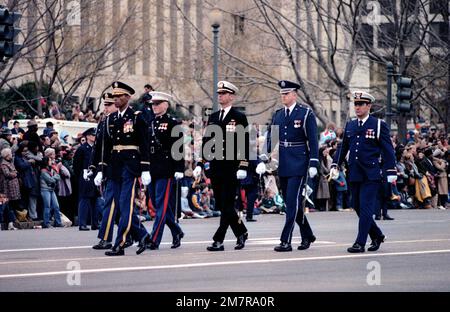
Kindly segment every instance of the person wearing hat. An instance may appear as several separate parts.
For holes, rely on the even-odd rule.
[[[27,130],[22,139],[30,142],[34,142],[38,145],[39,149],[39,151],[43,152],[43,148],[42,143],[38,134],[38,125],[35,119],[30,119],[27,123]]]
[[[99,231],[97,236],[100,240],[97,244],[93,246],[93,249],[103,250],[104,249],[111,249],[113,236],[114,222],[116,219],[117,207],[114,203],[114,194],[111,181],[110,167],[104,165],[107,161],[106,159],[111,153],[105,153],[105,138],[110,135],[109,128],[109,115],[117,111],[117,108],[112,93],[105,93],[102,95],[103,103],[103,117],[97,126],[96,139],[92,155],[91,164],[89,168],[92,171],[98,170],[105,177],[105,187],[102,195],[104,200],[102,209],[103,215],[100,226]],[[99,187],[104,181],[102,180],[99,181],[94,179],[94,184]],[[132,245],[130,238],[125,245]]]
[[[80,231],[89,231],[87,224],[90,223],[92,230],[98,229],[98,214],[95,210],[96,205],[95,204],[97,193],[94,182],[91,178],[92,173],[88,170],[95,140],[95,128],[90,128],[83,132],[83,137],[86,137],[86,142],[80,145],[76,151],[73,160],[73,168],[74,174],[77,178],[78,182],[78,193],[79,197],[78,208],[78,225]],[[90,218],[88,223],[88,217]]]
[[[124,83],[117,81],[112,84],[112,95],[115,100],[115,106],[119,109],[107,117],[108,131],[105,135],[103,152],[104,154],[103,163],[100,167],[94,180],[96,185],[100,185],[103,178],[103,168],[107,168],[114,197],[114,203],[120,213],[120,217],[116,240],[112,250],[104,253],[108,256],[121,256],[125,254],[124,250],[129,232],[135,241],[140,241],[141,245],[148,237],[147,231],[140,223],[134,210],[135,191],[140,179],[141,183],[145,186],[151,183],[148,143],[147,126],[140,112],[135,112],[129,105],[130,98],[135,93],[134,89]]]
[[[152,181],[149,187],[149,195],[156,212],[155,219],[150,237],[146,237],[145,244],[142,245],[137,252],[141,254],[146,248],[153,249],[158,249],[163,235],[165,225],[169,226],[173,239],[171,248],[178,248],[181,244],[181,240],[184,236],[182,229],[175,220],[177,212],[176,209],[176,192],[175,183],[184,177],[184,158],[182,153],[179,155],[174,155],[173,151],[179,151],[175,145],[178,142],[183,142],[183,133],[179,122],[167,113],[171,100],[171,96],[166,93],[153,91],[149,93],[152,99],[152,107],[155,117],[150,126],[151,130],[150,143],[150,172],[152,177]],[[178,131],[178,135],[173,135],[172,132]]]
[[[390,130],[385,122],[370,115],[370,110],[375,98],[367,92],[355,90],[352,94],[356,118],[346,123],[342,142],[335,154],[331,171],[337,171],[348,154],[348,180],[352,197],[352,206],[359,217],[358,228],[358,234],[354,244],[346,250],[351,253],[360,253],[365,251],[365,245],[369,234],[372,241],[367,251],[377,251],[386,237],[373,219],[382,178],[381,171],[386,172],[386,181],[393,184],[397,179],[395,152],[390,137]]]
[[[281,252],[292,251],[291,243],[295,222],[300,226],[301,243],[297,250],[305,250],[316,240],[302,207],[303,199],[302,190],[307,183],[307,179],[313,179],[317,174],[317,169],[319,165],[318,154],[318,140],[316,119],[312,110],[308,107],[297,102],[297,90],[301,87],[297,83],[285,80],[278,81],[282,103],[285,107],[276,111],[272,118],[272,122],[266,138],[266,151],[270,154],[277,143],[271,140],[271,130],[274,126],[279,128],[279,134],[277,139],[279,143],[278,155],[270,156],[278,160],[278,172],[282,194],[286,204],[286,218],[280,239],[280,244],[274,247],[274,251]],[[256,168],[258,174],[262,174],[267,170],[263,161]],[[270,157],[263,153],[259,158],[265,162]]]
[[[235,249],[238,250],[245,247],[245,242],[248,237],[247,229],[235,210],[236,193],[239,186],[238,180],[246,179],[247,175],[248,159],[247,155],[249,143],[247,134],[244,130],[249,125],[245,115],[233,107],[233,103],[235,99],[238,88],[228,81],[220,81],[217,86],[217,91],[221,108],[219,111],[212,113],[209,117],[207,124],[206,133],[210,133],[203,138],[203,148],[202,148],[204,159],[198,162],[193,174],[196,180],[204,169],[205,173],[211,180],[217,210],[221,212],[219,227],[213,237],[213,244],[207,247],[207,251],[223,251],[224,247],[223,242],[229,225],[237,239]],[[245,146],[241,146],[233,143],[240,142],[241,135],[245,135]],[[234,149],[231,154],[227,149],[229,145]],[[207,147],[213,144],[209,151]],[[219,141],[222,136],[222,142]],[[218,136],[219,129],[221,131]],[[211,137],[211,133],[215,134]]]

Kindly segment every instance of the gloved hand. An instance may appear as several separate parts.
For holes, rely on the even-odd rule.
[[[87,169],[83,169],[83,179],[87,181],[89,180],[89,179],[93,174],[93,172],[91,170]]]
[[[259,157],[260,160],[264,162],[266,162],[270,159],[269,158],[266,154],[261,154]]]
[[[98,172],[95,178],[94,179],[94,183],[96,186],[100,186],[102,182],[103,178],[102,172]]]
[[[262,162],[258,164],[255,170],[258,175],[261,175],[265,173],[267,169],[265,164]]]
[[[151,176],[149,171],[143,171],[141,175],[141,180],[143,185],[146,186],[150,184],[151,182]]]
[[[244,170],[241,169],[237,171],[236,176],[238,180],[241,180],[246,178],[247,176],[247,172],[248,171]]]
[[[175,172],[174,176],[176,180],[179,180],[183,178],[184,177],[184,173],[180,172]]]
[[[197,167],[193,170],[193,175],[196,180],[199,176],[200,177],[202,170],[203,169],[199,166],[195,166]]]
[[[397,175],[388,175],[387,178],[387,182],[390,183],[395,183],[397,180]]]
[[[309,175],[310,178],[314,178],[317,174],[318,173],[317,168],[313,167],[310,167],[308,171]]]

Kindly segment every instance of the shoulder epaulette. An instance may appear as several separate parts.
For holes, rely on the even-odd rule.
[[[134,114],[137,115],[143,112],[139,111],[135,111]]]

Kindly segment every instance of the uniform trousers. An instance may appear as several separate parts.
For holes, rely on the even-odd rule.
[[[352,205],[359,218],[358,231],[356,242],[362,246],[366,245],[368,234],[373,240],[383,235],[373,218],[378,201],[377,197],[379,193],[379,189],[381,184],[379,181],[365,181],[363,182],[350,182],[350,188],[352,195]]]
[[[101,223],[98,235],[97,237],[102,240],[104,240],[108,242],[112,242],[114,223],[116,217],[117,209],[114,200],[113,184],[112,184],[111,180],[107,179],[106,186],[103,195],[104,201],[102,222]]]
[[[286,220],[282,232],[280,240],[286,243],[291,243],[293,231],[296,222],[299,226],[302,239],[310,239],[313,237],[313,233],[306,216],[304,216],[302,205],[302,191],[305,181],[304,177],[298,176],[291,177],[280,177],[280,185],[286,207]]]
[[[116,240],[114,247],[124,247],[128,233],[136,240],[141,240],[144,236],[148,234],[144,226],[140,224],[139,220],[134,210],[134,201],[136,193],[136,186],[138,182],[138,178],[136,177],[125,167],[122,171],[120,178],[111,179],[112,188],[114,196],[114,202],[117,205],[120,212],[120,217]]]
[[[151,200],[156,212],[155,219],[151,236],[151,240],[155,246],[159,246],[163,235],[165,225],[167,225],[171,231],[172,237],[182,233],[182,229],[175,220],[176,196],[175,184],[177,183],[174,178],[159,178],[152,181],[150,185],[149,192]]]

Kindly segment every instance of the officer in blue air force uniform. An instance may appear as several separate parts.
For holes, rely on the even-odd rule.
[[[171,99],[171,95],[161,92],[154,91],[149,93],[151,97],[152,108],[155,116],[150,125],[150,172],[152,177],[152,181],[149,187],[149,194],[156,211],[156,215],[151,235],[140,249],[158,249],[162,238],[165,225],[169,227],[173,238],[173,242],[171,248],[178,248],[181,244],[181,240],[184,234],[179,224],[175,222],[176,210],[176,190],[175,186],[176,180],[182,179],[184,175],[184,165],[183,150],[177,149],[175,147],[176,142],[182,142],[182,134],[180,123],[174,118],[167,113]],[[178,125],[178,134],[172,132]]]
[[[111,174],[111,166],[106,165],[110,162],[108,158],[112,154],[105,150],[105,142],[106,136],[110,135],[109,128],[109,121],[108,116],[118,110],[114,105],[115,101],[111,93],[106,93],[102,95],[104,107],[104,115],[97,128],[97,136],[90,168],[93,171],[97,170],[103,174],[100,176],[93,180],[96,186],[101,187],[104,177],[106,181],[106,185],[103,191],[104,204],[103,211],[103,216],[98,235],[97,237],[101,240],[97,244],[93,246],[93,249],[112,249],[112,244],[114,222],[116,218],[117,208],[114,202],[114,194],[112,188],[112,183],[110,182]]]
[[[296,102],[297,98],[297,91],[300,87],[298,84],[290,81],[283,80],[278,83],[280,88],[281,100],[285,107],[276,111],[272,119],[271,127],[275,126],[279,127],[279,162],[278,171],[282,193],[284,199],[286,204],[286,220],[280,239],[281,243],[273,249],[279,252],[292,251],[291,241],[295,222],[299,225],[302,239],[299,250],[308,249],[316,239],[313,233],[306,217],[303,212],[302,203],[302,192],[308,174],[311,180],[317,173],[317,168],[319,164],[318,157],[318,147],[317,126],[315,116],[312,110],[308,107]],[[266,148],[269,154],[276,143],[271,141],[271,131],[270,127],[266,139]],[[256,170],[259,175],[266,171],[265,165],[262,161],[258,166]],[[259,158],[263,160],[269,158],[264,153]],[[277,158],[273,154],[272,158]]]
[[[114,202],[120,212],[120,217],[116,240],[113,249],[104,253],[109,256],[117,256],[124,255],[124,251],[127,235],[130,233],[135,240],[143,241],[148,234],[144,227],[140,224],[136,214],[134,212],[134,204],[135,192],[139,176],[140,176],[143,185],[148,185],[151,180],[149,169],[150,162],[149,161],[147,126],[140,112],[135,112],[128,104],[129,98],[136,92],[131,87],[121,82],[115,82],[111,85],[113,89],[112,94],[115,100],[115,105],[118,109],[118,111],[108,116],[108,134],[105,139],[104,153],[108,154],[104,159],[108,161],[103,165],[111,166],[110,171],[112,189],[114,196]],[[98,171],[96,180],[102,180],[102,172]]]
[[[387,124],[381,120],[369,115],[371,105],[375,100],[373,96],[363,91],[355,91],[352,95],[354,102],[355,113],[357,118],[347,122],[342,143],[335,155],[330,174],[335,174],[346,156],[349,152],[348,161],[349,168],[348,177],[353,202],[353,206],[359,218],[358,234],[354,245],[347,250],[351,253],[357,253],[364,252],[368,234],[372,241],[368,251],[374,251],[378,250],[385,237],[373,219],[377,201],[376,199],[381,183],[380,155],[383,161],[383,168],[387,175],[387,182],[392,183],[397,180],[394,150]]]

